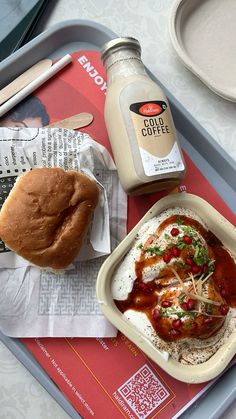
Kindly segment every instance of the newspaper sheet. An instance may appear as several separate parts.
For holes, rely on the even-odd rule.
[[[126,197],[120,186],[115,166],[108,152],[104,147],[93,140],[88,134],[71,130],[58,128],[0,128],[0,204],[3,204],[18,176],[36,167],[61,167],[67,170],[78,170],[95,179],[100,184],[100,199],[97,207],[85,242],[77,259],[63,272],[55,273],[37,268],[8,249],[2,241],[0,245],[0,329],[7,335],[18,337],[43,336],[68,336],[93,337],[116,336],[116,329],[105,319],[100,310],[96,299],[95,288],[97,274],[104,259],[126,234]]]

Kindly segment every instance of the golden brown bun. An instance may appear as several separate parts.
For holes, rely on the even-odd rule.
[[[49,267],[55,269],[62,269],[68,266],[78,254],[84,239],[94,210],[98,202],[99,190],[95,182],[85,175],[75,171],[65,171],[59,168],[39,168],[28,172],[18,179],[4,204],[0,213],[0,237],[10,249],[39,267]]]

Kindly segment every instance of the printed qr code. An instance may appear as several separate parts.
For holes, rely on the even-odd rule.
[[[121,399],[117,397],[118,393],[126,403],[132,410],[139,419],[145,419],[170,396],[169,392],[160,381],[152,371],[146,363],[141,368],[124,383],[114,394],[117,401],[122,405]],[[129,414],[129,418],[133,416]]]

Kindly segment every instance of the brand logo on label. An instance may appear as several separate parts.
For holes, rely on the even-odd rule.
[[[153,116],[158,115],[163,112],[163,111],[162,107],[158,104],[152,103],[151,102],[143,105],[139,108],[139,113],[146,116]]]

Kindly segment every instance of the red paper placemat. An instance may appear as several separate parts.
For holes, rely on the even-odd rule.
[[[147,358],[141,351],[122,334],[118,334],[117,338],[96,339],[92,338],[59,338],[23,339],[24,345],[28,348],[78,412],[85,418],[97,415],[98,417],[129,418],[168,418],[178,415],[179,411],[190,404],[210,387],[211,383],[192,385],[179,382],[168,375],[152,361]],[[97,141],[103,144],[111,152],[110,146],[104,123],[103,114],[106,87],[105,80],[105,72],[102,66],[99,53],[92,51],[82,51],[73,54],[73,64],[63,70],[60,74],[38,90],[36,94],[46,106],[51,122],[59,120],[80,112],[91,112],[94,116],[94,123],[81,130],[88,133]],[[179,191],[188,191],[205,199],[228,219],[231,223],[235,224],[236,217],[186,154],[187,173],[183,184],[179,186]],[[137,197],[129,197],[128,204],[128,231],[132,228],[155,202],[172,190],[159,193]]]

